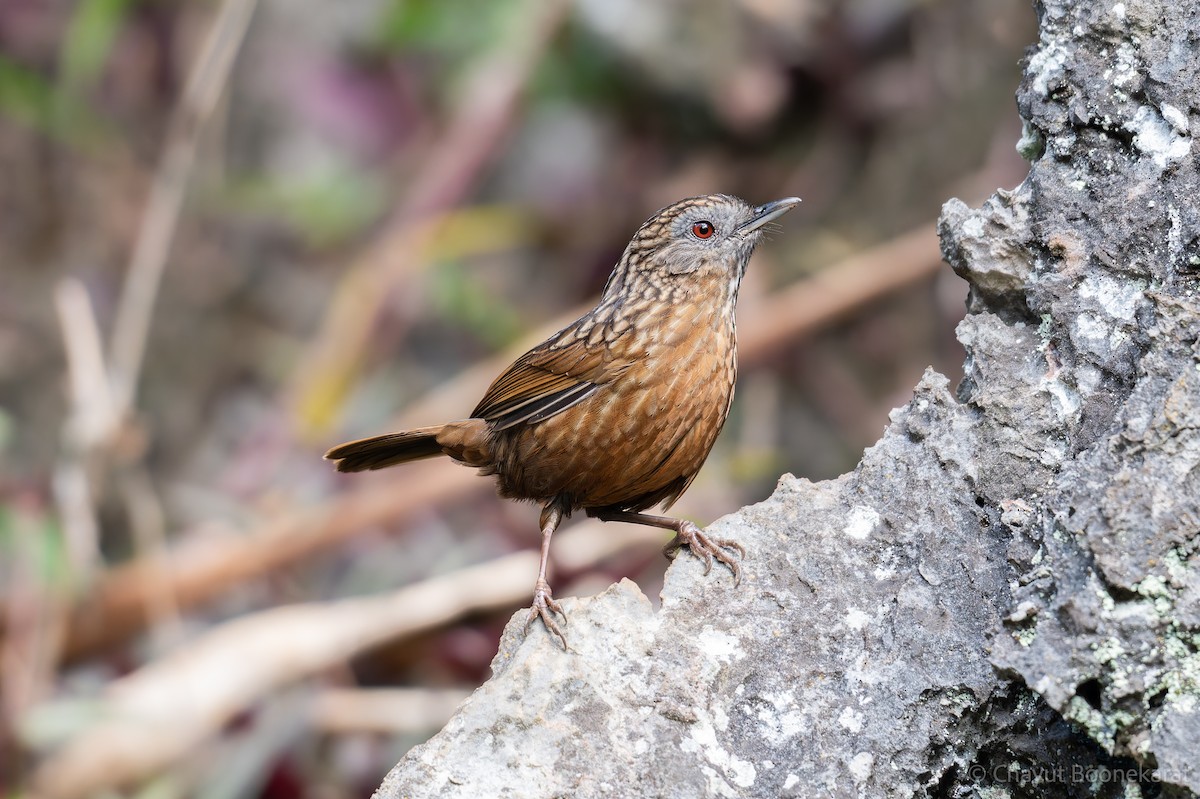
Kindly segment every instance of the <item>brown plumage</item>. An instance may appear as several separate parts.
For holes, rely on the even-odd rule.
[[[518,358],[492,385],[466,420],[352,441],[327,452],[340,472],[364,471],[443,454],[497,477],[501,496],[541,503],[542,557],[529,622],[539,617],[565,647],[565,639],[552,613],[563,614],[545,579],[550,538],[563,518],[579,508],[602,520],[639,523],[676,530],[668,555],[685,546],[705,560],[707,574],[714,559],[728,565],[737,580],[743,548],[735,542],[710,538],[689,521],[640,513],[662,503],[667,509],[686,490],[708,455],[729,411],[736,375],[734,304],[748,260],[766,225],[801,202],[794,197],[756,207],[725,194],[685,199],[661,210],[641,226],[622,255],[595,309]]]

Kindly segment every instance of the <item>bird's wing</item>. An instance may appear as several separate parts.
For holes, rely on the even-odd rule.
[[[519,358],[495,380],[471,415],[491,421],[494,429],[505,429],[518,424],[539,422],[565,411],[592,395],[598,388],[622,373],[627,365],[614,358],[608,346],[602,341],[591,342],[579,333],[578,322]]]

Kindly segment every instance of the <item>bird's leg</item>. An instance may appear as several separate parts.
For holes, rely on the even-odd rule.
[[[589,509],[587,514],[603,521],[619,521],[674,530],[677,536],[662,550],[668,558],[673,558],[676,553],[685,546],[705,562],[705,575],[711,571],[714,559],[728,566],[733,574],[736,586],[740,581],[741,569],[738,561],[745,557],[745,548],[733,540],[708,537],[696,524],[686,520],[635,512],[600,509]]]
[[[539,572],[535,587],[532,606],[525,625],[526,634],[534,620],[540,617],[548,632],[557,637],[564,650],[568,649],[564,635],[553,614],[557,613],[566,621],[566,616],[559,604],[553,599],[551,589],[546,578],[551,537],[563,518],[563,511],[557,502],[552,501],[545,506],[541,515],[542,540]]]

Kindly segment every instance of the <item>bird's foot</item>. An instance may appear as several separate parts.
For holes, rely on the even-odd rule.
[[[568,650],[565,637],[558,622],[554,617],[555,612],[566,622],[566,616],[559,603],[553,599],[549,584],[544,579],[539,579],[535,585],[533,601],[524,629],[527,636],[531,624],[539,617],[549,633],[557,638],[564,650]]]
[[[721,562],[730,568],[736,585],[740,584],[741,572],[739,561],[745,557],[745,549],[738,543],[732,540],[708,537],[695,523],[684,521],[680,523],[676,536],[664,549],[664,554],[669,558],[673,558],[680,549],[687,547],[695,555],[704,561],[706,575],[711,572],[714,560]]]

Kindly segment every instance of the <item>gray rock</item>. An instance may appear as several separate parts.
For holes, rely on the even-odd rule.
[[[383,796],[623,796],[633,784],[643,796],[799,796],[816,787],[856,786],[883,795],[908,795],[923,788],[954,756],[945,745],[958,713],[985,700],[996,682],[980,633],[998,625],[994,605],[983,598],[1006,594],[1002,541],[984,536],[947,547],[946,530],[977,530],[984,515],[970,490],[971,414],[949,395],[945,378],[931,373],[855,473],[820,485],[786,476],[771,499],[713,525],[713,533],[741,541],[748,550],[741,587],[735,588],[727,571],[705,575],[699,560],[681,556],[670,569],[658,613],[628,580],[591,599],[565,600],[572,652],[561,652],[539,628],[523,637],[524,611],[514,617],[493,666],[494,678],[478,691],[440,735],[407,757],[384,785]]]
[[[715,523],[713,533],[740,541],[748,551],[740,588],[720,568],[705,576],[698,560],[683,555],[670,567],[659,612],[627,581],[593,598],[565,601],[573,651],[562,653],[539,627],[525,639],[519,612],[504,636],[491,680],[477,691],[442,732],[404,757],[379,789],[379,798],[419,797],[1194,796],[1200,791],[1200,223],[1195,131],[1200,130],[1200,17],[1188,3],[1044,1],[1039,45],[1031,51],[1018,101],[1035,159],[1027,180],[975,210],[951,200],[939,226],[947,261],[973,287],[959,337],[967,351],[966,378],[953,395],[944,378],[930,371],[853,473],[819,484],[784,476],[772,498]]]

